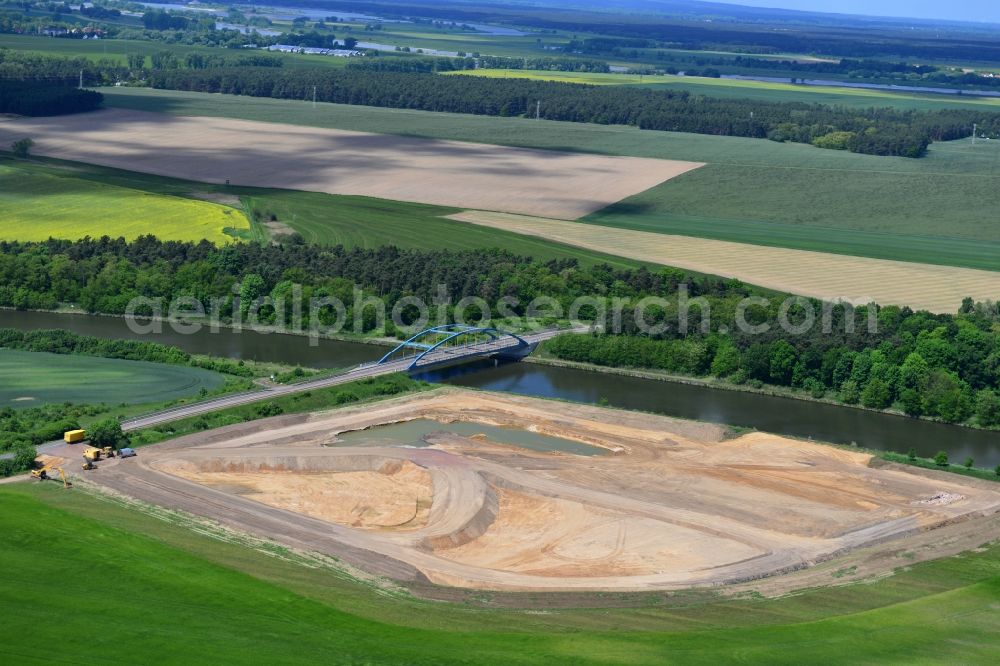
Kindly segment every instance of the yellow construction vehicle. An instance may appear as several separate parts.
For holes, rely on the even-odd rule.
[[[58,472],[63,482],[64,488],[68,488],[71,486],[62,467],[51,465],[46,465],[41,468],[36,470],[32,470],[31,474],[32,478],[36,478],[40,480],[47,480],[51,478],[47,473],[51,470]]]
[[[81,442],[86,438],[86,434],[85,430],[79,429],[72,430],[64,432],[64,441],[71,444]]]
[[[88,447],[83,454],[84,458],[90,461],[95,462],[100,460],[102,454],[102,450],[98,448],[94,447]]]
[[[82,469],[86,471],[95,469],[96,467],[91,460],[85,457],[82,465]]]
[[[105,458],[111,458],[115,457],[115,449],[111,446],[106,446],[102,448],[102,453]]]

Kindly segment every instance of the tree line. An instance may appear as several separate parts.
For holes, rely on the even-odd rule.
[[[100,107],[103,101],[103,95],[97,92],[49,82],[0,80],[0,113],[28,116],[48,116],[61,115],[91,111]]]
[[[355,299],[354,286],[362,288],[365,298],[380,301],[388,313],[405,297],[416,296],[433,304],[441,284],[451,299],[440,320],[432,307],[430,325],[454,322],[456,301],[466,296],[477,296],[492,304],[502,297],[517,299],[512,311],[523,316],[528,303],[540,295],[553,299],[565,311],[580,296],[621,299],[627,309],[649,295],[672,299],[683,289],[690,298],[704,297],[704,305],[694,306],[686,328],[678,305],[647,310],[646,322],[660,330],[643,332],[633,318],[624,316],[619,335],[565,336],[550,343],[548,349],[559,358],[611,366],[653,368],[690,375],[723,377],[740,384],[780,386],[875,409],[895,407],[911,415],[926,415],[956,424],[970,420],[989,428],[1000,424],[1000,330],[994,324],[996,307],[965,301],[953,316],[895,307],[832,308],[829,330],[816,326],[800,334],[778,326],[781,297],[746,311],[750,325],[770,324],[766,333],[748,333],[736,324],[737,305],[744,297],[763,293],[736,280],[692,276],[679,270],[617,269],[604,265],[582,268],[573,260],[541,262],[500,250],[422,251],[383,247],[373,249],[313,246],[294,239],[278,245],[163,242],[149,235],[132,242],[109,238],[33,243],[0,242],[0,305],[28,309],[73,302],[89,312],[121,314],[132,297],[162,298],[195,297],[210,311],[212,299],[218,299],[222,319],[236,317],[256,299],[286,297],[299,287],[308,313],[309,298],[334,297],[346,304],[346,322],[357,331],[374,330],[374,311]],[[261,323],[289,325],[291,313],[262,309]],[[47,336],[31,349],[52,350],[76,339]],[[582,310],[583,319],[601,318],[598,308]],[[792,307],[788,318],[797,323],[803,305]],[[702,330],[702,316],[710,313],[712,329]],[[113,343],[111,348],[130,353],[131,344]],[[333,313],[317,312],[318,320],[327,325]],[[878,319],[874,331],[865,325],[871,315]],[[86,341],[71,344],[98,345],[102,343]]]
[[[848,132],[853,139],[835,147],[868,154],[921,157],[930,142],[970,137],[973,123],[978,123],[982,133],[1000,137],[1000,114],[959,109],[928,111],[902,110],[886,108],[861,110],[795,102],[772,102],[695,96],[683,91],[667,91],[633,87],[597,86],[534,80],[438,76],[432,74],[310,68],[223,68],[208,70],[153,71],[148,80],[156,88],[291,99],[311,99],[315,87],[317,98],[324,102],[498,116],[533,116],[539,100],[542,118],[562,121],[630,125],[645,129],[808,142],[835,132]]]
[[[61,329],[24,331],[10,328],[0,328],[0,348],[58,354],[91,356],[105,358],[142,361],[195,367],[246,378],[254,376],[253,370],[241,362],[227,359],[196,357],[178,348],[153,342],[121,339],[112,340],[78,334]]]
[[[818,399],[825,398],[873,409],[894,408],[910,416],[925,416],[951,423],[967,423],[990,428],[1000,427],[1000,332],[967,299],[958,315],[937,315],[894,306],[878,308],[877,333],[861,332],[856,334],[815,332],[794,336],[778,329],[761,335],[704,333],[682,336],[649,337],[634,333],[626,335],[561,336],[547,343],[545,348],[557,358],[612,367],[655,369],[689,376],[722,378],[739,385],[786,387]],[[775,312],[758,312],[760,321],[769,321]],[[720,302],[712,302],[713,317]]]
[[[607,73],[611,71],[608,62],[598,60],[574,58],[530,57],[525,58],[481,55],[477,60],[479,68],[502,69],[558,71]]]
[[[607,62],[583,59],[546,57],[542,58],[518,58],[480,55],[466,56],[460,54],[457,58],[439,57],[407,57],[377,56],[349,62],[345,68],[349,69],[371,71],[384,71],[414,73],[426,73],[471,70],[478,68],[583,72],[610,72],[610,67]]]

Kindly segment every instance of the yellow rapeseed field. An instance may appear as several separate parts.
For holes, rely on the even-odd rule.
[[[249,221],[241,211],[214,203],[158,194],[82,179],[44,173],[14,164],[0,166],[0,240],[38,241],[53,238],[76,240],[83,237],[122,236],[130,240],[145,234],[152,234],[163,240],[229,242],[234,240],[233,234],[249,230]]]

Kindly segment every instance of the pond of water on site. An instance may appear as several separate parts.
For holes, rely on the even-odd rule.
[[[517,446],[535,451],[548,452],[554,451],[589,456],[605,453],[604,449],[578,442],[519,429],[467,422],[455,422],[446,424],[430,419],[416,419],[408,421],[378,426],[364,430],[351,431],[337,435],[340,442],[337,446],[396,447],[413,447],[422,448],[431,445],[424,439],[427,435],[443,432],[469,438],[480,436],[497,443]]]

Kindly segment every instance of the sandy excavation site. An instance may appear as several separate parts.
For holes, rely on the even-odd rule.
[[[449,388],[361,407],[307,415],[287,416],[201,433],[142,450],[141,456],[98,469],[90,479],[133,497],[189,512],[298,548],[330,554],[372,574],[406,582],[499,590],[647,590],[736,583],[796,570],[879,542],[899,545],[946,525],[964,525],[982,542],[990,538],[977,520],[995,527],[1000,495],[987,484],[945,474],[870,467],[866,454],[759,433],[731,438],[723,427],[635,413]],[[469,434],[469,423],[532,431],[595,447],[596,456],[510,446],[494,427],[488,436]],[[337,434],[414,419],[437,421],[420,446],[390,446],[371,429],[372,441],[341,443]],[[464,436],[448,430],[454,422],[463,422]]]
[[[525,149],[212,117],[191,117],[113,109],[69,116],[8,119],[0,122],[0,146],[26,136],[33,137],[35,154],[196,181],[312,191],[543,216],[562,219],[576,219],[698,167],[701,163]]]

